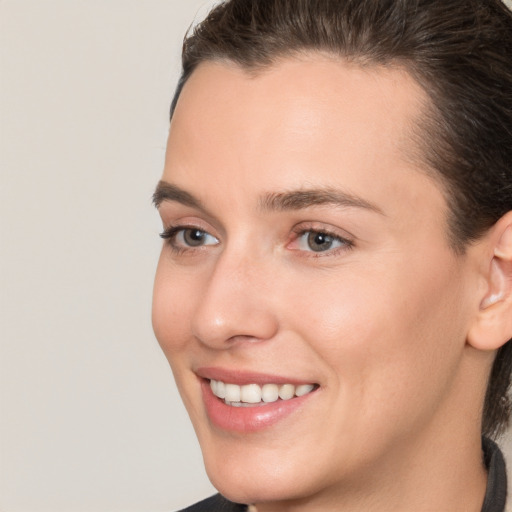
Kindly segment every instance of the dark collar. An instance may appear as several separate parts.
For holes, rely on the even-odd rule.
[[[498,446],[491,439],[483,438],[482,443],[484,461],[488,471],[488,478],[486,494],[481,512],[504,512],[505,508],[507,493],[507,481],[506,468],[504,458]]]

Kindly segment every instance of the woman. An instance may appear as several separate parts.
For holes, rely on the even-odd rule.
[[[423,0],[229,0],[216,7],[184,42],[182,75],[173,103],[165,169],[153,198],[163,220],[164,243],[155,281],[153,320],[155,333],[169,361],[200,443],[208,475],[220,494],[186,510],[245,510],[249,504],[258,511],[504,511],[507,481],[502,455],[492,441],[508,424],[512,320],[512,16],[499,0],[434,2]]]

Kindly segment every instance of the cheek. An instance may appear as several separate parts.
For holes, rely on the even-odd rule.
[[[160,258],[155,278],[152,311],[152,322],[155,335],[171,367],[179,393],[188,412],[192,419],[197,418],[200,414],[197,409],[199,398],[189,391],[195,388],[195,378],[188,369],[188,359],[192,345],[191,341],[190,324],[195,303],[194,282],[183,272],[175,271],[165,257],[165,251]]]
[[[152,318],[153,330],[158,341],[167,358],[172,363],[172,357],[183,350],[189,339],[189,327],[194,305],[195,296],[193,282],[181,273],[173,271],[165,260],[165,255],[163,251],[158,265],[155,280],[153,293]]]
[[[341,390],[338,399],[342,403],[350,402],[361,417],[370,418],[381,424],[406,413],[413,416],[432,412],[436,402],[449,388],[464,348],[466,320],[461,300],[460,277],[455,267],[428,270],[421,261],[415,267],[409,260],[407,268],[398,261],[393,265],[373,265],[371,272],[351,267],[343,276],[305,284],[306,293],[289,296],[297,313],[288,323],[302,326],[302,337],[306,339],[318,357],[328,365],[332,377],[331,382]]]

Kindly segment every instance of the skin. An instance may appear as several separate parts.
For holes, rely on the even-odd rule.
[[[462,256],[450,249],[446,225],[446,203],[440,184],[408,156],[415,152],[408,137],[427,100],[421,88],[403,69],[363,68],[323,56],[313,55],[299,59],[286,59],[254,76],[230,63],[202,63],[185,86],[171,124],[163,180],[191,194],[203,207],[183,204],[181,200],[164,200],[158,205],[164,228],[182,226],[207,232],[204,245],[190,248],[179,234],[162,247],[154,289],[153,322],[156,336],[169,362],[200,442],[208,475],[220,492],[233,501],[256,504],[258,511],[398,511],[480,511],[487,481],[480,450],[480,412],[494,351],[474,348],[468,341],[489,286],[481,271],[492,256],[488,244],[475,244]],[[281,375],[320,385],[318,390],[295,412],[269,428],[249,433],[229,432],[213,426],[206,413],[196,369],[206,366]],[[360,199],[359,205],[322,204],[290,209],[262,207],[262,197],[285,192],[329,188]],[[306,241],[309,231],[326,231],[336,237],[332,248],[314,253]]]

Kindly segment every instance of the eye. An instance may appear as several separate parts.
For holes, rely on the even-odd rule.
[[[215,245],[220,242],[217,238],[205,231],[194,227],[174,227],[164,231],[160,236],[168,241],[172,248],[178,249],[197,248],[197,247]]]
[[[216,238],[206,232],[199,229],[191,228],[186,228],[178,231],[175,236],[175,241],[186,246],[192,247],[196,247],[206,245],[214,245],[219,242]]]
[[[351,242],[341,237],[322,231],[309,230],[300,233],[296,241],[296,249],[299,250],[318,253],[330,251],[345,247],[348,248],[352,246]]]

